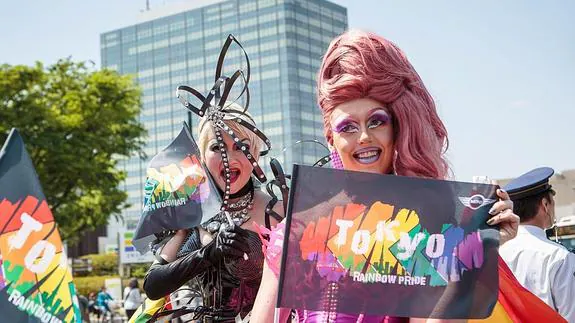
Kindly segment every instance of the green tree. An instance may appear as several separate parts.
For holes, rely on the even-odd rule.
[[[118,187],[127,175],[116,167],[119,159],[137,155],[144,157],[143,148],[145,131],[138,119],[141,103],[141,91],[132,78],[110,70],[95,71],[86,64],[65,59],[45,68],[40,62],[33,67],[0,65],[0,146],[5,140],[11,127],[19,128],[37,171],[49,205],[58,224],[63,239],[72,242],[82,235],[83,231],[93,229],[107,222],[110,216],[119,217],[122,209],[129,206],[126,202],[127,194]]]
[[[90,276],[113,275],[118,275],[118,255],[111,253],[106,254],[91,254],[80,257],[86,259],[91,259],[92,263],[92,270],[89,274]]]

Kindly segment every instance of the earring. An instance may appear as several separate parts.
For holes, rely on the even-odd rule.
[[[332,168],[337,169],[343,169],[343,164],[341,160],[341,158],[337,151],[334,149],[330,152],[331,162]]]
[[[397,169],[396,165],[397,165],[398,154],[397,150],[394,150],[394,153],[392,163],[392,171],[394,175],[397,175]]]

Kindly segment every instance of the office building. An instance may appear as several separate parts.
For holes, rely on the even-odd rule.
[[[205,93],[213,86],[216,63],[221,47],[228,34],[235,34],[250,57],[251,71],[250,89],[251,99],[249,111],[253,114],[258,125],[271,140],[273,147],[270,156],[278,158],[289,170],[292,163],[310,164],[328,153],[321,146],[308,144],[292,147],[296,141],[304,139],[323,139],[323,122],[316,103],[315,82],[322,56],[333,38],[347,29],[347,12],[345,8],[325,0],[190,0],[176,5],[157,8],[143,12],[139,23],[101,34],[101,53],[102,67],[116,70],[122,74],[133,74],[143,89],[143,107],[140,119],[147,129],[149,136],[145,150],[150,158],[170,142],[181,129],[183,121],[187,121],[187,112],[174,95],[177,85],[187,84]],[[133,231],[140,215],[148,160],[135,158],[120,161],[120,166],[127,171],[128,177],[122,187],[129,193],[129,203],[133,206],[123,212],[126,228]],[[230,51],[225,74],[230,75],[233,66],[245,66],[238,49]],[[109,243],[113,243],[112,236],[116,235],[117,225],[111,225],[108,231]],[[197,121],[195,117],[192,123],[193,133],[197,136],[194,126]],[[266,159],[262,159],[259,164],[267,164]]]

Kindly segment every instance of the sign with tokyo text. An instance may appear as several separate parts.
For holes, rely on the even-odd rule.
[[[278,307],[294,308],[321,311],[329,310],[338,312],[407,317],[460,318],[484,318],[490,315],[497,300],[498,290],[497,260],[498,230],[486,224],[489,209],[496,201],[494,185],[433,180],[316,168],[295,165],[287,220],[278,299]]]

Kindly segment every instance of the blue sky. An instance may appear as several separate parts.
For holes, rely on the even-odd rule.
[[[441,116],[449,130],[450,145],[448,156],[456,178],[469,181],[473,175],[487,175],[493,178],[513,177],[540,165],[552,166],[558,171],[575,168],[575,19],[575,2],[566,0],[534,1],[515,0],[459,1],[436,0],[430,1],[334,0],[347,8],[350,27],[370,30],[390,39],[405,51],[435,99]],[[76,60],[93,60],[99,65],[99,33],[135,23],[138,12],[145,6],[145,0],[81,0],[22,0],[4,1],[0,13],[0,63],[17,64],[31,64],[38,60],[51,64],[59,58],[70,56]],[[151,0],[153,7],[168,1]]]

